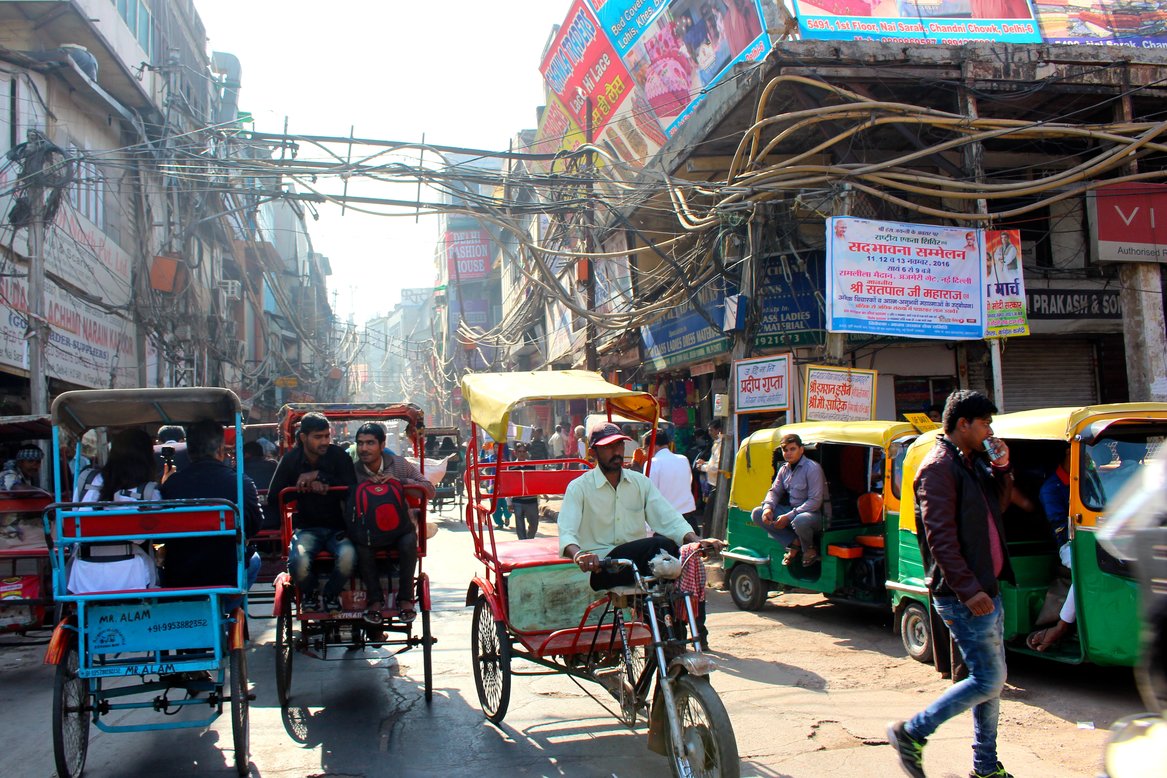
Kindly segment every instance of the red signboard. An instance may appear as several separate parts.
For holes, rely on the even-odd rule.
[[[450,281],[457,282],[484,277],[490,273],[490,237],[485,230],[451,230],[446,233],[445,242]]]
[[[563,24],[549,49],[540,69],[547,85],[561,100],[580,127],[586,127],[589,107],[591,112],[593,137],[597,137],[616,110],[624,101],[634,84],[627,70],[595,16],[582,0],[575,0]]]
[[[1096,259],[1101,262],[1132,262],[1167,263],[1167,184],[1125,183],[1102,187],[1092,192],[1088,199],[1090,215],[1093,223],[1096,242]]]

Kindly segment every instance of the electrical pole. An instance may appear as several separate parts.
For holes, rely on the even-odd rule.
[[[39,131],[29,130],[24,167],[21,175],[30,183],[25,189],[30,207],[29,257],[28,336],[30,396],[30,412],[35,415],[45,415],[48,411],[48,392],[46,370],[46,348],[48,336],[45,314],[45,271],[44,262],[45,216],[44,188],[42,175],[47,143]]]

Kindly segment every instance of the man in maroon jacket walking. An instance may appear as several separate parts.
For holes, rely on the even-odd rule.
[[[922,751],[928,737],[944,722],[972,707],[973,713],[973,769],[969,778],[1011,778],[997,758],[996,740],[1001,692],[1006,676],[1003,636],[1003,614],[998,579],[1013,580],[1005,541],[1002,516],[1012,494],[1012,477],[1007,446],[992,436],[992,415],[998,410],[986,396],[973,391],[957,391],[947,398],[943,415],[944,432],[922,463],[914,483],[917,523],[933,606],[950,630],[970,674],[909,720],[889,725],[889,743],[896,748],[903,771],[914,778],[924,778]]]

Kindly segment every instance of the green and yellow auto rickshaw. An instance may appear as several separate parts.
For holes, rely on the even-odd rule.
[[[1024,640],[1035,629],[1056,620],[1061,577],[1072,576],[1077,613],[1076,628],[1069,637],[1039,655],[1063,662],[1134,666],[1139,650],[1139,585],[1130,567],[1107,552],[1097,541],[1097,532],[1104,523],[1110,500],[1133,478],[1167,438],[1167,403],[1128,403],[1074,408],[1052,408],[1005,414],[993,418],[993,432],[1008,444],[1015,475],[1015,489],[1022,494],[1005,512],[1005,531],[1015,582],[1002,582],[1006,644],[1012,649],[1034,654]],[[919,437],[906,453],[903,465],[902,521],[897,540],[897,563],[889,567],[889,588],[894,598],[927,596],[914,515],[915,502],[910,486],[925,455],[935,443],[936,431]],[[1039,501],[1040,487],[1063,461],[1067,447],[1070,454],[1069,538],[1072,568],[1061,568],[1052,530]]]
[[[773,589],[819,591],[833,600],[883,607],[888,607],[887,572],[898,564],[896,546],[887,539],[897,537],[903,454],[919,432],[909,423],[889,421],[862,421],[858,422],[803,422],[755,432],[739,447],[734,466],[728,513],[728,548],[723,554],[732,598],[740,609],[755,610],[761,607]],[[781,564],[785,548],[750,518],[752,509],[760,506],[782,462],[779,441],[787,434],[798,434],[807,450],[805,454],[823,466],[829,490],[824,502],[824,528],[819,545],[820,561],[808,567]]]

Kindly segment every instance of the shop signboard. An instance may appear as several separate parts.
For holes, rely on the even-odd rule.
[[[727,350],[729,341],[718,326],[711,325],[709,320],[720,322],[723,316],[725,289],[723,281],[715,280],[696,294],[696,300],[708,316],[708,320],[689,303],[678,306],[673,313],[651,324],[641,327],[642,344],[645,361],[657,370],[711,357]]]
[[[1101,187],[1088,194],[1087,207],[1095,243],[1095,258],[1099,262],[1167,263],[1167,184],[1125,183]]]
[[[597,134],[603,130],[614,113],[627,98],[633,82],[622,61],[585,0],[574,0],[565,20],[548,49],[540,69],[547,85],[562,102],[578,126],[587,128],[589,112],[593,132]]]
[[[874,417],[877,381],[877,371],[827,366],[812,366],[807,367],[805,386],[804,419],[808,421],[857,421],[870,420]]]
[[[1146,49],[1159,48],[1167,44],[1167,10],[1161,2],[1148,2],[1144,0],[1034,0],[1043,38],[1048,43],[1090,45],[1112,45]]]
[[[137,385],[138,360],[133,337],[133,323],[119,316],[93,309],[50,282],[45,286],[45,313],[50,332],[45,352],[46,375],[82,387],[97,388],[127,388]],[[0,278],[0,298],[4,303],[5,312],[0,322],[0,364],[25,370],[29,369],[27,333],[28,290],[24,279]]]
[[[1093,320],[1122,319],[1120,292],[1116,289],[1064,288],[1051,288],[1049,289],[1032,289],[1027,292],[1029,318],[1033,320],[1084,319]]]
[[[985,338],[985,313],[983,244],[981,231],[930,225],[878,221],[833,216],[827,220],[827,281],[828,331],[949,340]]]
[[[491,270],[490,252],[491,243],[489,234],[484,230],[448,230],[445,235],[445,245],[450,280],[456,283],[486,277]]]
[[[754,345],[759,348],[802,346],[821,342],[824,328],[823,308],[820,295],[822,272],[822,254],[817,254],[800,268],[792,257],[775,255],[763,259],[757,285],[757,305],[760,312],[760,319],[755,332]]]
[[[737,414],[786,411],[790,406],[790,367],[793,359],[789,353],[756,358],[739,360],[734,361],[734,409]]]
[[[984,231],[985,259],[985,286],[987,329],[987,338],[1029,335],[1029,328],[1026,313],[1026,299],[1020,247],[1020,230]]]
[[[573,151],[586,142],[585,132],[570,114],[565,106],[553,92],[545,90],[545,102],[537,129],[535,142],[532,151],[538,155],[545,155]],[[543,174],[551,172],[563,173],[565,163],[561,161],[536,159],[531,162],[536,172]],[[594,159],[598,166],[603,167],[603,156],[596,155]]]
[[[971,41],[988,41],[1008,43],[1041,43],[1041,31],[1030,0],[899,0],[884,11],[885,5],[867,0],[793,0],[802,38],[828,40],[890,40],[917,45],[957,45]]]
[[[455,311],[467,325],[483,329],[491,327],[490,300],[466,295],[459,299],[456,303],[457,307]]]
[[[716,4],[703,0],[590,0],[599,21],[634,82],[631,117],[648,141],[651,154],[664,143],[637,117],[656,117],[666,136],[671,136],[684,122],[702,98],[704,90],[720,80],[736,63],[761,60],[772,46],[765,29],[759,0],[725,0]]]

